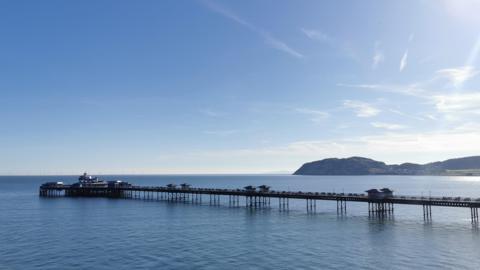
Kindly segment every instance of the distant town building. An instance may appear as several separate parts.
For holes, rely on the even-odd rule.
[[[243,190],[248,191],[256,191],[256,187],[250,185],[243,188],[245,189]]]

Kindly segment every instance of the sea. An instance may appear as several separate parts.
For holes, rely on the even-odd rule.
[[[336,202],[318,201],[315,213],[307,212],[305,200],[291,200],[288,211],[279,209],[278,200],[272,199],[270,208],[252,209],[245,207],[245,200],[240,200],[240,206],[230,207],[226,197],[219,206],[210,206],[207,196],[201,204],[148,200],[93,198],[42,198],[37,195],[40,183],[52,181],[76,182],[77,176],[1,176],[0,181],[0,269],[244,269],[480,269],[480,231],[478,225],[471,222],[470,209],[439,207],[432,207],[432,221],[424,220],[421,206],[396,205],[393,215],[386,217],[369,216],[366,203],[347,202],[347,214],[337,215]],[[391,187],[396,195],[465,197],[480,198],[480,177],[400,176],[302,176],[280,175],[160,175],[115,176],[100,176],[106,180],[122,180],[138,185],[161,186],[171,183],[189,183],[194,187],[217,188],[242,188],[248,185],[268,185],[275,190],[315,192],[332,192],[359,193],[372,188]]]

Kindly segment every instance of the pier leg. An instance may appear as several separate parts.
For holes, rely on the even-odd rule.
[[[307,199],[307,212],[314,212],[314,200],[312,199]]]
[[[478,208],[471,207],[471,217],[472,223],[476,223],[474,224],[478,223],[479,219],[478,214]]]
[[[425,220],[430,221],[432,218],[431,209],[431,205],[423,205],[423,215]]]

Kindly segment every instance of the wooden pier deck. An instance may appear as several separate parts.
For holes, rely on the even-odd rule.
[[[430,221],[432,217],[432,206],[445,207],[470,208],[472,222],[479,223],[478,208],[480,208],[480,198],[405,196],[391,196],[387,198],[374,198],[362,193],[357,193],[305,192],[277,191],[273,190],[263,191],[239,189],[228,189],[198,188],[188,187],[184,188],[152,186],[108,187],[79,187],[72,185],[52,185],[46,186],[42,185],[39,190],[39,195],[43,197],[57,197],[61,196],[70,197],[102,197],[132,199],[143,199],[177,201],[189,201],[193,203],[201,203],[203,198],[212,204],[219,205],[221,196],[227,197],[229,205],[240,206],[242,201],[246,207],[255,208],[271,207],[271,199],[278,199],[278,208],[283,209],[288,209],[290,199],[306,200],[306,208],[308,212],[316,212],[316,202],[324,200],[337,201],[337,212],[341,214],[346,213],[347,207],[347,202],[362,202],[368,204],[368,213],[372,215],[393,215],[395,205],[418,205],[423,207],[423,218]]]

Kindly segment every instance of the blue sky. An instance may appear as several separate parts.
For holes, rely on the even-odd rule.
[[[480,154],[480,80],[478,71],[480,46],[480,17],[474,12],[480,10],[480,1],[471,0],[415,1],[165,1],[106,1],[2,1],[0,11],[0,174],[75,174],[87,170],[94,173],[244,173],[292,171],[305,162],[330,157],[366,156],[389,163],[434,161],[455,157]]]

